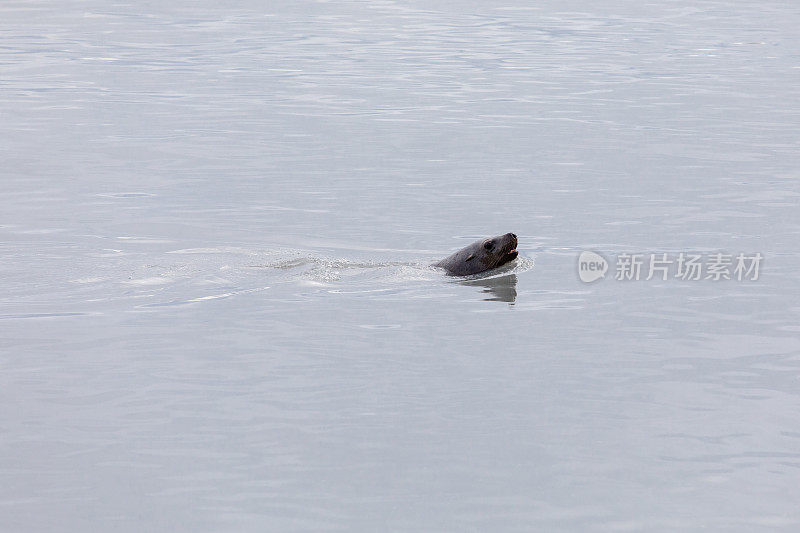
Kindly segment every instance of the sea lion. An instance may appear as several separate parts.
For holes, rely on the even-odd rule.
[[[479,240],[432,265],[446,269],[450,275],[464,276],[480,273],[498,267],[516,259],[518,255],[516,248],[518,243],[517,236],[511,232],[504,235]]]

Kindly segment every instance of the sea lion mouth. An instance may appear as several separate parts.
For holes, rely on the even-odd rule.
[[[498,265],[502,265],[512,261],[517,258],[518,254],[517,248],[518,242],[517,236],[511,232],[507,234],[502,237],[507,241],[504,247],[507,251],[501,256]]]
[[[512,250],[508,252],[501,258],[500,265],[507,263],[516,259],[518,255],[518,251],[516,249],[512,249]]]

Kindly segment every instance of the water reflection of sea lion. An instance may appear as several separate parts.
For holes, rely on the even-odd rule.
[[[516,235],[511,232],[505,235],[479,240],[433,265],[446,269],[449,274],[462,276],[480,273],[500,266],[516,259],[518,253],[516,249],[518,242]]]
[[[483,300],[490,301],[503,301],[513,305],[517,296],[516,286],[518,277],[514,274],[482,278],[466,281],[461,281],[458,283],[469,286],[482,287],[484,293],[487,297]]]

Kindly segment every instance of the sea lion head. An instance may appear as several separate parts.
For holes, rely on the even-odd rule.
[[[452,275],[472,275],[496,268],[516,259],[518,255],[516,248],[518,243],[517,236],[511,232],[503,235],[479,240],[460,250],[435,264],[435,266],[444,268]]]
[[[486,268],[484,270],[495,268],[512,261],[517,258],[518,254],[517,250],[518,240],[516,235],[512,233],[508,233],[500,236],[484,239],[479,245],[482,250],[483,254],[477,254]]]

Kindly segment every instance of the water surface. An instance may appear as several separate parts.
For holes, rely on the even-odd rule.
[[[0,478],[0,528],[4,531],[795,531],[800,525],[800,396],[800,310],[797,139],[800,93],[799,10],[787,2],[556,2],[531,7],[520,2],[244,2],[112,3],[91,1],[4,2],[0,9],[0,281]],[[762,253],[764,260],[758,281],[614,281],[580,282],[575,265],[582,250],[596,250],[611,259],[623,253]],[[449,278],[429,264],[484,235],[517,233],[521,259],[508,270],[468,281]]]

